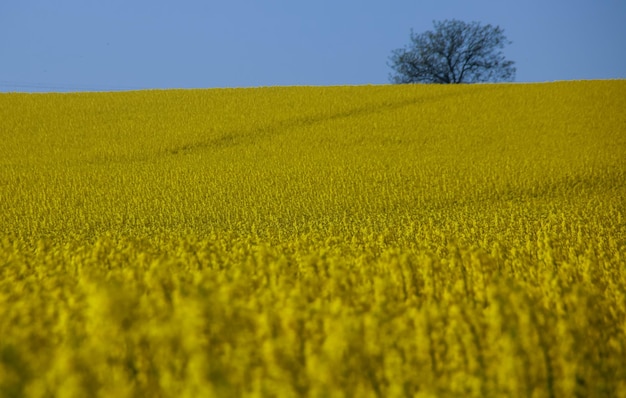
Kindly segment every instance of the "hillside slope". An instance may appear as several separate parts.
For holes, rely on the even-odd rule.
[[[1,211],[5,233],[38,234],[78,233],[87,237],[109,232],[150,233],[151,229],[206,231],[237,228],[226,221],[240,223],[244,234],[250,227],[313,228],[314,222],[335,223],[346,218],[391,217],[390,226],[401,228],[407,221],[419,221],[427,214],[437,217],[460,206],[476,206],[477,212],[490,201],[528,203],[557,195],[568,201],[580,193],[620,196],[623,188],[626,145],[624,105],[626,81],[598,81],[542,84],[439,86],[306,87],[29,95],[17,94],[0,95],[1,140],[0,157],[5,194]],[[17,217],[33,220],[29,228],[13,228],[9,219]],[[71,217],[79,210],[84,219]]]

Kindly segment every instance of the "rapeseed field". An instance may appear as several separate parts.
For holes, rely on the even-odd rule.
[[[626,397],[626,81],[574,81],[538,84],[424,85],[339,87],[291,87],[52,94],[0,94],[0,397]]]

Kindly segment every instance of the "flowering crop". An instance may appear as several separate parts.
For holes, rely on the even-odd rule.
[[[59,397],[102,396],[332,397],[531,396],[535,397],[626,396],[626,81],[583,81],[542,84],[426,85],[341,87],[290,87],[55,94],[0,94],[0,396]]]

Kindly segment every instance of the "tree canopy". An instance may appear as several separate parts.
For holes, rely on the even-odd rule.
[[[433,21],[434,26],[433,30],[418,34],[411,31],[411,43],[405,48],[394,50],[390,58],[390,65],[395,73],[390,75],[390,80],[394,83],[439,83],[444,84],[507,81],[512,81],[515,76],[514,62],[506,59],[502,52],[505,45],[510,43],[499,26],[483,25],[477,22],[465,22],[457,20]]]

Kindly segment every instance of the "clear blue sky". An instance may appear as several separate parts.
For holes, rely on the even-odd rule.
[[[408,43],[411,28],[418,32],[430,29],[433,21],[453,18],[502,26],[512,43],[505,50],[506,56],[516,62],[518,82],[531,82],[560,80],[626,78],[626,0],[620,0],[342,0],[319,0],[315,1],[281,0],[0,0],[0,91],[58,91],[287,85],[388,84],[388,58],[392,50]]]

